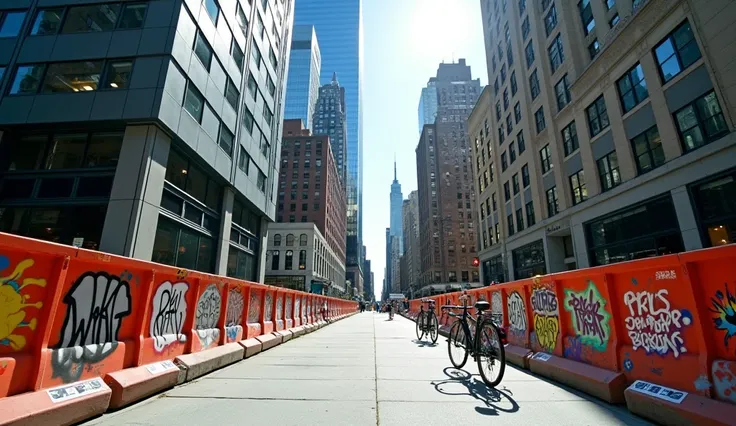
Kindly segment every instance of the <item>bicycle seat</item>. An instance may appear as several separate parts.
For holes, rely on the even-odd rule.
[[[484,311],[489,309],[490,307],[490,303],[486,301],[482,300],[480,300],[475,303],[474,307],[480,311]]]

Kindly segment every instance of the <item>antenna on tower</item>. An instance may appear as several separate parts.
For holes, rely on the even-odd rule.
[[[397,170],[396,159],[396,155],[394,152],[394,181],[397,181]]]

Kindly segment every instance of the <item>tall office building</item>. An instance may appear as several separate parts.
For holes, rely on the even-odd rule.
[[[472,264],[476,251],[475,222],[475,194],[473,186],[469,144],[466,134],[468,117],[480,93],[480,80],[472,80],[471,71],[463,58],[458,63],[440,64],[436,76],[438,99],[437,117],[434,124],[424,126],[416,152],[419,207],[421,267],[420,283],[423,295],[439,290],[444,291],[447,285],[460,287],[460,283],[475,284],[479,282],[478,271]]]
[[[436,81],[435,77],[430,77],[427,87],[422,88],[418,110],[418,125],[420,136],[425,124],[434,124],[437,113],[437,91],[435,81]]]
[[[333,153],[337,166],[339,175],[343,182],[346,183],[346,151],[347,129],[345,105],[345,89],[340,85],[334,72],[332,80],[329,84],[324,85],[319,88],[319,95],[313,118],[314,129],[314,134],[321,134],[329,136]]]
[[[728,83],[736,71],[736,45],[725,30],[736,25],[736,3],[724,1],[603,1],[547,2],[508,2],[505,9],[494,2],[481,3],[490,87],[480,100],[469,124],[474,156],[473,165],[479,197],[481,244],[480,256],[484,282],[499,276],[505,280],[731,243],[736,240],[736,212],[725,200],[736,200],[735,170],[736,140],[734,133],[736,87]]]
[[[391,237],[390,228],[386,228],[385,233],[385,239],[386,243],[385,248],[385,260],[384,283],[384,291],[388,291],[390,292],[392,268],[391,267]]]
[[[363,184],[362,125],[362,67],[363,47],[362,18],[362,0],[298,0],[295,5],[295,24],[314,25],[319,38],[322,55],[322,84],[328,84],[333,72],[337,73],[346,92],[345,96],[348,126],[347,133],[347,156],[348,220],[347,261],[349,275],[360,274],[360,263],[362,240],[362,190]],[[353,277],[356,280],[363,277]]]
[[[391,185],[390,198],[390,232],[392,236],[398,237],[399,241],[399,254],[403,254],[403,232],[402,209],[403,195],[401,191],[401,184],[398,182],[397,177],[396,161],[394,161],[394,179]]]
[[[402,274],[405,269],[405,280],[402,280],[402,284],[405,284],[411,295],[416,290],[421,263],[419,240],[419,216],[418,191],[415,190],[410,193],[407,199],[403,201],[402,210],[403,232],[403,242],[405,263],[402,267]]]
[[[264,271],[266,225],[275,218],[277,170],[276,156],[280,151],[284,72],[288,68],[293,1],[267,2],[230,1],[224,10],[214,1],[153,1],[82,4],[77,1],[55,1],[52,8],[41,8],[41,0],[0,3],[0,106],[0,231],[8,232],[197,270],[262,282]]]
[[[284,119],[301,119],[307,129],[313,130],[312,121],[319,93],[320,82],[321,56],[317,37],[313,25],[295,25],[293,31],[287,83]]]

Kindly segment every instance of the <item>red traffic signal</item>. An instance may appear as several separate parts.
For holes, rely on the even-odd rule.
[[[475,267],[479,266],[480,262],[479,263],[479,258],[475,257],[473,260],[472,265]]]

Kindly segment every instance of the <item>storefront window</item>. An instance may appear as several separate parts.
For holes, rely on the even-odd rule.
[[[107,207],[106,205],[91,206],[32,207],[0,207],[0,231],[38,239],[70,245],[76,241],[81,247],[94,250],[98,250],[102,233]]]
[[[667,195],[633,206],[618,211],[585,224],[588,241],[589,254],[591,266],[601,265],[680,252],[684,250],[678,222],[671,197]]]
[[[704,247],[715,247],[736,242],[736,171],[731,171],[728,175],[719,177],[710,181],[692,186],[692,191],[694,202],[697,212],[700,227],[704,237]]]
[[[545,254],[542,240],[537,241],[529,244],[512,251],[514,266],[514,279],[520,279],[529,278],[538,275],[546,274]]]
[[[152,261],[169,265],[206,272],[213,272],[215,248],[211,238],[188,228],[184,225],[159,216],[153,250]]]
[[[502,256],[498,255],[488,260],[483,261],[483,285],[487,286],[493,281],[498,283],[502,283],[506,281],[505,276],[505,269],[503,263]]]

